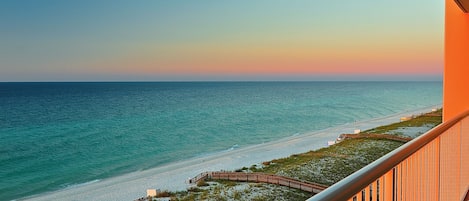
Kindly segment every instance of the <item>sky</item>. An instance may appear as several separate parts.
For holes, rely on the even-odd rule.
[[[0,82],[21,81],[183,81],[206,80],[212,81],[235,80],[430,80],[441,80],[443,67],[444,0],[365,0],[343,1],[305,0],[239,0],[233,1],[211,0],[137,0],[133,1],[75,0],[64,1],[60,0],[0,0]]]

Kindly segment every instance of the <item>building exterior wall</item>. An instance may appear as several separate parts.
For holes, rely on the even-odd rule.
[[[464,13],[453,0],[446,0],[445,21],[445,54],[444,81],[443,86],[444,90],[443,95],[443,121],[446,121],[469,109],[469,13]]]

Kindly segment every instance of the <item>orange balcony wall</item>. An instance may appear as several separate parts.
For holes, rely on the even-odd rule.
[[[443,109],[444,107],[443,121],[448,120],[469,109],[469,13],[464,13],[463,11],[454,0],[446,0],[445,17],[445,55],[444,80]],[[467,2],[468,0],[459,0]]]

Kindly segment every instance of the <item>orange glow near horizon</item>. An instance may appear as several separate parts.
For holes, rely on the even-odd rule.
[[[374,75],[441,75],[443,70],[443,3],[439,0],[415,0],[342,2],[301,0],[296,2],[282,1],[269,1],[268,7],[264,1],[225,1],[206,1],[199,3],[188,1],[156,1],[137,4],[123,3],[110,6],[106,3],[84,2],[63,2],[52,7],[47,3],[38,3],[38,7],[26,7],[18,2],[0,3],[5,22],[4,32],[0,33],[2,41],[0,81],[36,80],[39,75],[45,80],[66,79],[80,80],[99,75],[105,79],[133,79],[140,76],[153,80],[164,79],[164,75],[183,75],[190,80],[190,75],[208,75],[216,79],[217,75],[235,75],[242,80],[243,76],[264,75],[314,75],[318,74],[343,75],[359,74]],[[75,10],[68,10],[79,5],[86,15],[78,15]]]
[[[178,74],[182,73],[193,74],[312,74],[441,74],[442,56],[441,50],[428,48],[424,45],[420,47],[404,47],[400,45],[396,45],[384,47],[364,44],[360,48],[358,44],[340,47],[334,44],[329,45],[325,44],[322,48],[311,46],[271,45],[246,47],[241,45],[229,45],[205,46],[201,48],[197,46],[189,46],[161,48],[143,48],[141,53],[124,55],[118,59],[113,58],[112,60],[94,64],[97,69],[111,70],[115,72],[153,74]]]

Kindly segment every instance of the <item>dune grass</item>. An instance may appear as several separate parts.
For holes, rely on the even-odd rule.
[[[258,171],[281,175],[326,185],[330,185],[342,179],[363,167],[405,143],[384,139],[350,139],[335,145],[306,153],[293,155],[289,157],[271,161],[271,163]]]
[[[317,150],[299,154],[294,154],[289,157],[262,162],[262,164],[254,165],[249,168],[245,167],[236,170],[241,171],[262,172],[276,174],[326,185],[331,185],[337,182],[389,152],[404,144],[404,142],[396,141],[388,139],[366,138],[358,138],[345,140],[335,145]],[[277,186],[269,184],[262,184],[242,183],[230,181],[211,181],[185,192],[172,193],[172,200],[305,200],[313,195],[309,193],[281,186]],[[425,129],[429,129],[441,123],[441,116],[442,110],[437,111],[419,116],[407,121],[397,123],[379,127],[365,131],[363,133],[376,133],[399,134],[399,130],[412,127],[420,127]]]
[[[439,110],[418,116],[409,120],[396,123],[378,127],[368,130],[361,132],[364,133],[372,133],[389,134],[393,134],[393,132],[401,128],[412,127],[421,127],[423,126],[434,127],[438,125],[442,122],[442,109],[439,109]]]

